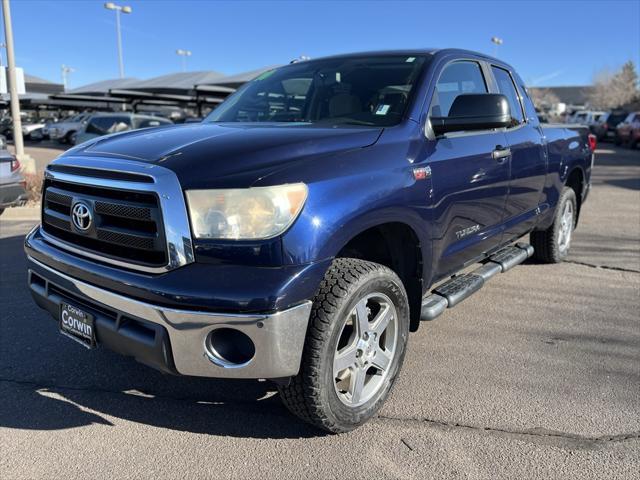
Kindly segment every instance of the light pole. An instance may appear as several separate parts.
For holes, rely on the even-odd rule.
[[[124,70],[122,48],[121,32],[120,23],[120,13],[130,14],[132,10],[130,6],[121,6],[116,4],[112,2],[108,2],[104,4],[105,8],[109,10],[114,10],[116,13],[117,44],[118,49],[119,71],[120,78],[124,78]]]
[[[27,174],[35,174],[35,163],[30,156],[25,155],[22,131],[17,83],[12,26],[9,0],[2,0],[5,34],[5,39],[7,54],[7,74],[9,86],[10,100],[10,106],[13,125],[13,136],[16,156],[23,165],[23,171]]]
[[[494,36],[494,37],[491,38],[491,42],[494,43],[494,47],[493,56],[496,57],[497,57],[498,50],[498,46],[503,44],[503,39],[499,38]]]
[[[192,55],[192,53],[190,50],[178,49],[177,48],[176,53],[177,55],[182,57],[182,71],[186,73],[186,59]]]
[[[67,74],[75,72],[75,69],[71,67],[67,66],[63,64],[61,67],[62,78],[64,90],[66,93],[67,87]]]

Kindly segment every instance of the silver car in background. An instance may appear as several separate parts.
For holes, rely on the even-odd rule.
[[[27,201],[26,185],[24,178],[20,172],[20,163],[15,157],[6,150],[4,137],[0,137],[0,215],[4,212],[5,208],[21,204]]]
[[[74,144],[76,133],[83,128],[86,121],[91,115],[90,113],[84,113],[73,116],[51,125],[48,130],[50,140],[56,140],[61,143]]]
[[[82,143],[93,138],[114,133],[145,128],[150,128],[174,124],[169,120],[162,117],[129,113],[97,113],[90,116],[83,126],[83,128],[76,133],[74,144]]]

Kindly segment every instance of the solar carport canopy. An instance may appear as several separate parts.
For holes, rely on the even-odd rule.
[[[138,78],[128,77],[130,78],[114,79],[109,79],[93,83],[69,90],[65,94],[74,95],[94,96],[92,95],[101,96],[99,95],[108,96],[111,89],[127,88],[140,82]]]
[[[222,88],[217,91],[218,95],[212,97],[199,95],[195,88],[197,84],[211,82],[224,77],[221,73],[213,71],[201,71],[197,72],[184,72],[165,75],[131,83],[121,87],[112,88],[108,91],[111,96],[123,98],[133,102],[150,104],[169,103],[188,105],[204,103],[214,104],[222,102],[226,96],[235,90],[230,88]]]
[[[210,82],[202,82],[197,84],[195,88],[197,92],[209,93],[213,93],[229,91],[233,92],[244,84],[256,78],[264,73],[280,66],[281,65],[273,65],[256,69],[232,75],[225,76],[217,78]]]

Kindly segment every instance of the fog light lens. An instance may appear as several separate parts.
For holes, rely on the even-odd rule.
[[[238,330],[227,328],[221,328],[211,331],[206,339],[205,350],[208,358],[216,365],[226,368],[235,368],[245,365],[252,360],[255,354],[255,346],[249,336]]]

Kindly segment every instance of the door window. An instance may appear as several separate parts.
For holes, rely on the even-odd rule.
[[[109,116],[97,117],[93,118],[87,127],[85,132],[99,135],[104,135],[124,131],[130,129],[130,121],[129,117]]]
[[[499,93],[505,95],[509,103],[511,114],[513,121],[513,126],[516,126],[524,122],[524,116],[521,104],[520,103],[518,94],[511,76],[507,70],[494,66],[491,67],[497,83]]]
[[[436,86],[432,99],[430,115],[436,117],[448,116],[451,107],[456,97],[462,94],[468,94],[487,93],[487,87],[479,64],[471,61],[461,61],[449,64],[442,72]]]

